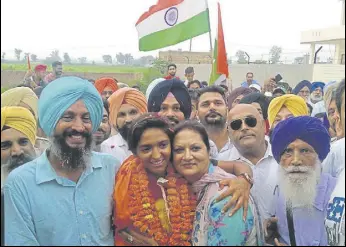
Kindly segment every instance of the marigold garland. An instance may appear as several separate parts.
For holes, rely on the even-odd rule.
[[[130,198],[129,203],[131,218],[134,227],[138,229],[143,234],[153,238],[159,245],[178,246],[191,246],[191,235],[197,202],[195,196],[189,191],[187,182],[184,178],[170,171],[166,179],[168,180],[166,186],[167,192],[167,198],[171,227],[171,231],[169,234],[163,227],[155,207],[155,199],[148,189],[149,179],[145,170],[138,159],[133,164],[131,168],[132,172],[131,183],[129,187],[129,194]]]

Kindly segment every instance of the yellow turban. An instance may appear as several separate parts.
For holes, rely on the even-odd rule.
[[[127,104],[131,105],[135,107],[139,110],[140,113],[147,113],[147,100],[144,95],[144,94],[137,90],[132,88],[121,88],[111,95],[109,99],[108,99],[110,106],[109,111],[110,109],[110,122],[112,125],[116,125],[117,116],[122,104]]]
[[[14,107],[2,107],[1,110],[1,132],[3,128],[2,127],[7,126],[16,130],[17,130],[27,136],[30,141],[35,146],[37,126],[36,121],[36,120],[31,112],[27,109],[26,108],[13,106]]]
[[[304,116],[308,115],[308,109],[307,104],[304,100],[304,99],[298,96],[292,94],[288,94],[276,98],[272,100],[269,106],[268,112],[268,116],[269,124],[271,127],[274,122],[277,115],[284,105],[295,117],[300,116]]]
[[[26,87],[18,87],[9,90],[1,94],[1,107],[10,106],[17,106],[26,107],[20,104],[22,103],[26,104],[31,109],[34,114],[36,119],[38,118],[38,98],[36,95],[30,88]]]

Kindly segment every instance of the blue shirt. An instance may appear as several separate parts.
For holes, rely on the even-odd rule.
[[[249,88],[249,86],[247,82],[248,81],[246,81],[242,83],[241,86],[242,87]],[[253,80],[251,85],[254,84],[260,85],[257,81]]]
[[[111,228],[112,202],[113,189],[115,182],[115,176],[120,164],[117,159],[109,155],[92,152],[91,165],[83,173],[77,183],[57,175],[44,152],[40,157],[18,168],[11,172],[4,187],[5,213],[5,245],[32,246],[47,245],[51,246],[64,245],[78,246],[105,245],[112,246],[114,242],[113,232]]]

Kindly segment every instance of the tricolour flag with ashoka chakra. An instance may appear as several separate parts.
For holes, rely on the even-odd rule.
[[[139,19],[136,24],[139,37],[139,51],[150,51],[177,44],[210,31],[209,17],[209,13],[206,0],[159,0],[157,4],[151,7],[148,12],[144,13]]]

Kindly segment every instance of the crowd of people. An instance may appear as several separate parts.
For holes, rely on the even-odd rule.
[[[62,64],[55,61],[52,73],[47,75],[45,64],[36,66],[33,72],[29,71],[20,85],[3,93],[1,97],[1,203],[3,208],[1,242],[6,245],[58,246],[65,245],[152,246],[259,246],[268,245],[315,246],[320,245],[345,246],[345,81],[321,82],[301,81],[293,88],[286,82],[270,78],[261,85],[250,71],[239,88],[229,89],[226,83],[212,85],[195,79],[194,67],[185,68],[185,82],[176,76],[177,66],[172,64],[167,67],[167,77],[155,79],[143,93],[139,87],[130,87],[112,78],[87,79],[63,75]]]

